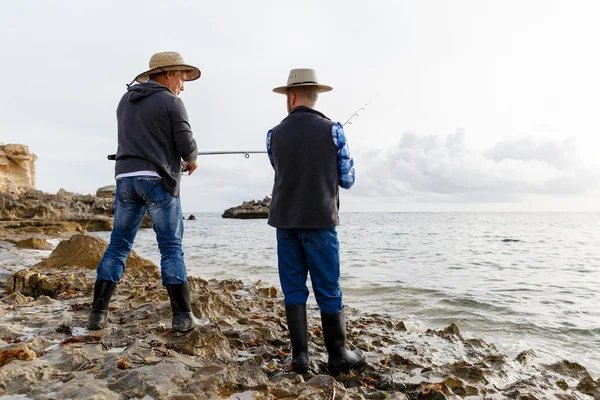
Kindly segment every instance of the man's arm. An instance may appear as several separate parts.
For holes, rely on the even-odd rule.
[[[194,164],[198,155],[197,145],[190,126],[186,109],[181,99],[175,98],[170,111],[170,116],[173,139],[174,139],[176,150],[180,157],[188,164]]]
[[[334,144],[338,151],[337,157],[338,177],[338,182],[339,186],[345,189],[349,189],[355,184],[355,175],[354,162],[351,156],[348,144],[344,133],[342,123],[337,122],[333,125],[332,132],[332,136]]]
[[[266,138],[266,147],[269,160],[273,168],[274,168],[274,162],[272,157],[271,148],[271,143],[272,129],[268,131]]]

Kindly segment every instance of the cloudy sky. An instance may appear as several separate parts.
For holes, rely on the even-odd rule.
[[[263,150],[266,131],[286,116],[284,97],[270,92],[273,87],[285,84],[289,68],[316,67],[321,81],[335,88],[320,98],[318,108],[333,119],[344,122],[357,108],[367,106],[346,130],[357,169],[357,185],[342,197],[342,211],[600,211],[600,117],[600,54],[598,50],[600,3],[594,0],[422,1],[304,1],[295,3],[278,1],[111,1],[94,2],[38,0],[5,4],[0,14],[1,60],[4,94],[0,99],[0,143],[26,143],[37,156],[37,188],[53,193],[61,188],[86,194],[113,182],[113,166],[105,157],[116,150],[115,108],[130,79],[147,68],[149,57],[157,51],[177,51],[202,70],[202,79],[188,84],[182,94],[200,150]],[[182,201],[185,211],[218,211],[271,192],[273,173],[266,156],[256,155],[247,160],[240,156],[205,156],[194,176],[183,178]]]

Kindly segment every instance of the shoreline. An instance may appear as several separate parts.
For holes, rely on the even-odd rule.
[[[33,376],[41,377],[45,387],[57,387],[58,392],[77,398],[124,398],[130,395],[157,398],[206,398],[237,395],[248,392],[263,398],[321,398],[331,388],[352,398],[415,398],[423,383],[434,383],[450,398],[468,398],[472,396],[492,396],[484,398],[519,398],[514,396],[528,394],[540,399],[561,395],[576,399],[594,398],[582,393],[600,394],[600,384],[579,364],[563,360],[549,365],[538,364],[534,353],[524,351],[515,359],[509,358],[481,339],[465,339],[453,323],[444,330],[409,331],[401,319],[348,308],[348,343],[367,352],[368,366],[362,371],[332,380],[325,374],[326,357],[319,331],[318,308],[309,305],[311,372],[303,377],[285,371],[289,358],[289,347],[281,294],[278,289],[260,282],[250,283],[237,280],[206,280],[190,277],[194,310],[197,315],[211,321],[201,334],[193,332],[180,337],[169,332],[170,314],[166,292],[160,285],[159,273],[155,267],[129,268],[119,286],[113,304],[119,308],[111,314],[111,326],[100,333],[100,339],[73,339],[73,343],[59,344],[70,337],[80,338],[91,333],[85,332],[86,308],[70,311],[73,305],[89,303],[93,284],[93,269],[39,266],[32,268],[57,281],[67,281],[71,289],[56,294],[55,298],[42,295],[34,298],[0,291],[0,352],[26,347],[37,354],[34,361],[13,360],[0,368],[0,393],[32,394],[39,398],[53,398],[40,392],[27,390],[21,385]],[[165,380],[166,365],[180,374],[181,380]],[[41,372],[44,368],[51,368],[60,379]],[[131,368],[119,369],[120,358],[128,362]],[[181,393],[176,397],[165,397],[166,393]],[[16,338],[23,338],[22,342],[8,343]],[[63,333],[55,331],[63,326]]]

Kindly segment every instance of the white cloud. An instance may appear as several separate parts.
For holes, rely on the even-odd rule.
[[[554,141],[535,141],[531,139],[521,139],[514,141],[503,141],[487,151],[469,150],[462,130],[442,137],[432,135],[422,136],[407,131],[396,145],[386,150],[373,150],[356,154],[357,180],[353,195],[364,197],[400,197],[422,202],[511,202],[518,201],[531,194],[543,194],[563,196],[586,194],[597,187],[599,174],[590,167],[578,162],[573,139]]]

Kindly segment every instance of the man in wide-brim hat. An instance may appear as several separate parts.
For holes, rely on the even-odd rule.
[[[309,364],[306,302],[309,294],[306,283],[309,272],[315,297],[320,309],[325,345],[329,356],[328,363],[329,372],[334,375],[365,364],[365,356],[360,350],[350,351],[346,350],[346,328],[340,281],[340,267],[339,244],[336,227],[339,223],[339,187],[347,189],[353,186],[355,179],[354,162],[350,155],[342,124],[333,122],[315,108],[319,93],[331,91],[331,87],[319,83],[315,71],[311,69],[292,69],[285,85],[272,90],[286,96],[288,116],[267,134],[267,151],[275,173],[268,223],[277,229],[278,270],[284,298],[288,328],[292,345],[292,366],[297,373],[307,372]]]
[[[88,329],[93,330],[103,329],[107,323],[109,301],[124,271],[126,261],[143,217],[147,212],[152,222],[161,254],[161,268],[162,282],[169,292],[173,314],[173,330],[186,331],[204,323],[193,315],[182,248],[183,222],[179,193],[182,167],[191,175],[197,167],[197,145],[192,133],[184,104],[178,96],[184,89],[184,82],[200,78],[200,69],[185,63],[182,57],[176,52],[163,52],[152,55],[149,64],[149,69],[136,76],[137,85],[129,85],[117,108],[118,138],[115,172],[117,186],[114,211],[114,225],[109,245],[97,269],[92,308],[88,322]]]

